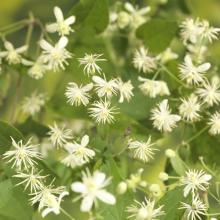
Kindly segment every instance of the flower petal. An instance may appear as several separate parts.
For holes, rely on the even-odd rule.
[[[58,26],[57,23],[53,23],[53,24],[46,25],[46,30],[51,33],[53,33],[57,31],[58,30]]]
[[[84,193],[86,189],[86,187],[83,183],[79,182],[76,182],[72,183],[71,187],[72,191],[80,193]]]
[[[56,6],[55,8],[54,6],[54,14],[56,18],[57,21],[60,22],[64,21],[63,14],[60,8]]]
[[[45,50],[47,51],[51,51],[49,50],[53,49],[52,45],[47,42],[46,40],[42,39],[40,42],[40,47]]]
[[[84,135],[81,141],[81,145],[84,147],[88,145],[89,141],[89,136],[88,135]]]
[[[65,48],[66,44],[67,46],[68,40],[64,35],[63,38],[62,36],[58,42],[58,45],[57,43],[58,48],[63,49],[61,48]]]
[[[197,67],[197,70],[200,72],[205,72],[210,69],[211,65],[210,63],[203,63],[205,64],[201,64],[201,65]]]
[[[74,23],[75,23],[76,17],[75,16],[71,16],[65,20],[65,24],[70,25]]]
[[[116,203],[116,199],[115,198],[112,194],[107,192],[108,191],[102,190],[101,190],[97,192],[97,197],[102,201],[108,204],[114,205]]]
[[[94,174],[93,178],[95,183],[98,185],[102,185],[102,184],[105,180],[106,176],[105,173],[103,173],[98,171],[97,170]]]
[[[85,198],[83,199],[81,204],[80,209],[82,212],[89,212],[91,209],[93,204],[94,198],[91,196],[85,196],[87,197],[83,197]]]

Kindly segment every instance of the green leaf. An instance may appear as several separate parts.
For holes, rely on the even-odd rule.
[[[0,213],[1,219],[8,220],[28,220],[32,219],[33,212],[32,208],[28,202],[28,198],[25,193],[24,193],[22,188],[13,186],[11,180],[6,180],[0,183]]]
[[[146,23],[145,23],[138,28],[136,33],[137,37],[143,40],[149,50],[154,53],[158,53],[164,51],[169,45],[176,34],[177,29],[178,27],[176,22],[174,21],[169,21],[157,19],[152,19],[152,20]]]
[[[160,204],[164,206],[163,209],[165,211],[165,215],[164,215],[159,219],[164,220],[181,220],[184,212],[184,210],[180,210],[179,208],[180,206],[180,202],[183,202],[185,199],[183,195],[183,191],[182,188],[175,188],[175,189],[168,192],[167,192],[159,202]]]
[[[108,4],[107,0],[82,0],[71,9],[70,13],[75,15],[77,20],[77,24],[80,24],[80,28],[88,29],[88,28],[92,29],[97,33],[104,31],[108,24],[109,19]]]
[[[32,134],[32,133],[37,135],[39,137],[46,137],[47,133],[49,130],[50,129],[46,126],[37,122],[30,117],[23,123],[18,125],[17,127],[22,133],[24,135]]]
[[[21,133],[14,127],[7,123],[3,121],[0,121],[0,152],[1,154],[5,152],[10,146],[11,148],[11,137],[12,137],[16,140],[14,141],[19,141],[23,139],[23,137]]]

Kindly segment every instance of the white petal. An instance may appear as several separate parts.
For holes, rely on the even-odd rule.
[[[58,44],[58,48],[62,49],[63,47],[64,49],[68,42],[68,39],[64,36],[60,38],[60,41],[59,39],[57,46]]]
[[[112,194],[107,192],[108,191],[102,190],[101,190],[97,192],[97,197],[102,201],[108,204],[114,205],[116,203],[116,199],[115,198]]]
[[[69,143],[69,142],[65,144],[64,147],[67,151],[71,154],[75,148],[73,143]]]
[[[31,66],[35,63],[34,62],[24,59],[22,59],[21,62],[23,65],[27,66]]]
[[[86,85],[81,89],[86,92],[91,90],[93,87],[93,83],[90,83]]]
[[[63,15],[63,14],[60,8],[56,6],[55,8],[54,6],[54,14],[58,22],[62,22],[64,20]]]
[[[191,57],[189,56],[191,55],[186,55],[184,59],[185,62],[187,66],[193,66]]]
[[[105,80],[98,76],[93,76],[92,79],[94,82],[98,84],[102,84],[106,82]]]
[[[91,196],[85,196],[87,197],[83,197],[85,198],[83,199],[81,204],[80,209],[82,212],[89,212],[91,209],[93,204],[94,198]]]
[[[79,182],[74,182],[71,186],[72,191],[80,193],[84,193],[86,189],[86,187],[83,183]]]
[[[51,33],[53,33],[57,31],[58,30],[58,26],[57,23],[53,23],[53,24],[46,25],[46,30]]]
[[[21,53],[25,52],[28,48],[28,46],[26,45],[23,46],[16,49],[16,52]]]
[[[95,183],[98,185],[102,185],[102,184],[105,180],[106,176],[105,173],[103,173],[98,171],[97,170],[94,174],[93,178]]]
[[[74,23],[75,23],[76,17],[74,16],[72,16],[70,17],[65,20],[65,24],[70,25]]]
[[[53,46],[46,41],[47,40],[42,39],[40,42],[40,47],[45,50],[47,51],[51,51],[49,50],[53,49]]]
[[[8,51],[3,51],[1,52],[0,53],[0,57],[2,58],[7,56],[8,55]]]
[[[70,194],[66,191],[65,191],[61,193],[58,199],[58,203],[60,204],[62,200],[62,198]]]
[[[143,15],[144,15],[151,11],[151,7],[148,6],[148,7],[141,8],[139,11],[140,14]]]
[[[125,5],[125,9],[129,12],[133,13],[135,10],[132,4],[128,2],[126,2]]]
[[[145,82],[149,79],[144,78],[139,76],[138,79],[138,80],[142,82]]]
[[[204,72],[210,69],[211,65],[210,63],[205,63],[197,67],[197,70],[200,72]]]
[[[81,145],[84,147],[88,145],[89,141],[89,136],[88,135],[84,135],[81,141]]]
[[[53,209],[55,208],[49,208],[49,207],[45,209],[42,211],[42,216],[43,218],[51,212],[54,212],[55,214],[59,214],[59,210],[58,212]]]
[[[9,51],[14,50],[14,48],[13,44],[8,41],[5,41],[4,45],[7,50]]]

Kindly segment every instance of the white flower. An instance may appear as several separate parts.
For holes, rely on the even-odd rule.
[[[198,40],[198,39],[201,35],[203,30],[199,21],[199,19],[194,20],[191,18],[187,18],[185,21],[184,20],[180,26],[181,28],[181,32],[180,34],[185,44],[189,41],[191,43],[195,44]]]
[[[88,170],[86,171],[88,172],[83,172],[82,175],[82,182],[74,182],[71,186],[71,188],[74,192],[81,193],[83,198],[80,209],[83,212],[88,212],[90,211],[92,207],[94,202],[98,199],[108,204],[115,205],[116,201],[115,197],[110,193],[105,190],[105,187],[109,185],[111,181],[109,177],[106,180],[106,175],[99,171],[95,171],[92,176]]]
[[[64,145],[64,148],[68,151],[69,155],[62,160],[62,161],[65,165],[70,166],[73,168],[76,166],[81,166],[90,161],[95,155],[95,151],[92,151],[94,150],[88,148],[87,146],[89,142],[89,137],[88,135],[84,135],[82,139],[80,144],[79,144],[76,142],[72,143],[68,143]]]
[[[117,84],[120,95],[119,103],[123,103],[125,99],[129,102],[134,95],[132,91],[134,88],[130,80],[126,81],[128,82],[123,82],[120,77],[119,79],[118,77]]]
[[[194,197],[198,190],[205,191],[206,191],[208,186],[209,186],[209,181],[211,180],[212,176],[206,173],[202,170],[198,171],[199,170],[189,170],[184,174],[186,175],[182,177],[180,181],[180,184],[185,186],[184,189],[184,194],[185,198],[191,191]]]
[[[22,103],[21,107],[23,112],[27,114],[32,115],[32,116],[39,112],[40,112],[41,108],[45,105],[46,99],[45,94],[41,93],[37,94],[38,93],[34,92],[29,97],[25,97]]]
[[[174,53],[171,49],[172,48],[167,48],[166,50],[159,54],[156,58],[163,64],[165,64],[170,61],[178,58],[178,54]]]
[[[92,79],[95,83],[95,87],[96,87],[95,89],[99,97],[107,96],[105,97],[109,98],[113,97],[112,96],[116,94],[116,91],[118,87],[117,85],[117,81],[116,79],[112,79],[108,81],[106,79],[104,75],[104,79],[98,76],[93,76]]]
[[[217,40],[218,38],[217,34],[218,35],[220,31],[220,28],[217,28],[210,26],[209,22],[207,20],[203,20],[201,23],[203,31],[202,32],[202,36],[201,34],[202,39],[207,40],[208,40],[211,44],[213,40]]]
[[[80,65],[84,65],[84,72],[85,72],[89,75],[94,75],[96,72],[101,73],[102,71],[101,67],[97,65],[97,62],[104,61],[106,61],[106,59],[100,58],[102,55],[103,54],[85,54],[85,56],[83,57],[78,59],[80,63]]]
[[[73,31],[73,29],[69,26],[74,23],[75,23],[75,16],[71,16],[66,19],[64,19],[63,14],[60,8],[56,6],[55,8],[54,6],[54,14],[56,19],[56,23],[52,23],[52,24],[46,26],[46,30],[51,33],[58,32],[60,36],[61,35],[69,35],[71,31],[72,33]]]
[[[53,46],[45,40],[44,39],[40,41],[40,45],[43,50],[42,60],[48,65],[48,69],[50,69],[54,71],[58,71],[60,68],[64,70],[65,68],[64,64],[68,65],[67,59],[72,57],[70,52],[68,52],[65,48],[68,42],[68,39],[64,36],[59,39],[58,43]]]
[[[211,118],[208,123],[211,127],[209,131],[210,134],[215,135],[216,135],[220,134],[220,112],[214,112],[216,113],[212,115]]]
[[[47,65],[44,64],[43,59],[41,56],[33,63],[32,63],[31,67],[28,71],[28,75],[33,78],[36,79],[41,79],[44,75],[45,73],[48,69]]]
[[[197,66],[194,65],[190,56],[188,55],[186,55],[184,59],[184,63],[179,66],[180,74],[181,72],[180,77],[182,80],[186,80],[187,84],[194,84],[196,85],[200,83],[203,83],[205,79],[204,73],[205,73],[210,69],[211,65],[212,64],[208,63],[201,64]]]
[[[108,101],[104,101],[100,100],[102,101],[97,101],[91,105],[93,106],[89,108],[89,112],[91,117],[95,119],[97,123],[101,123],[103,124],[107,123],[111,123],[115,120],[114,118],[114,114],[117,114],[116,109],[115,107],[111,107],[111,103]]]
[[[218,104],[220,101],[220,86],[219,82],[214,79],[213,79],[210,84],[207,80],[207,82],[203,84],[203,88],[198,88],[196,92],[203,101],[203,102],[208,104],[208,106],[213,106],[214,104]]]
[[[38,189],[39,190],[43,188],[43,182],[42,182],[45,177],[46,179],[46,176],[41,176],[40,173],[41,172],[35,173],[35,170],[32,168],[31,172],[27,173],[19,172],[15,175],[13,177],[24,179],[19,183],[16,185],[26,184],[25,187],[25,191],[29,186],[30,188],[31,194],[34,190],[35,193]]]
[[[151,72],[156,69],[157,65],[156,60],[156,58],[149,56],[149,54],[148,49],[143,48],[145,47],[140,47],[138,51],[137,49],[134,55],[133,61],[134,67],[138,69],[139,73],[141,71],[143,71],[144,73]]]
[[[62,200],[63,197],[68,195],[70,194],[66,191],[64,191],[64,187],[53,188],[52,184],[48,186],[44,186],[41,190],[31,194],[29,195],[33,196],[30,200],[32,205],[33,205],[39,202],[39,208],[38,206],[39,211],[42,211],[42,217],[44,217],[51,212],[52,212],[57,215],[60,213],[60,204]],[[43,212],[42,210],[43,208]]]
[[[17,170],[22,170],[20,169],[25,168],[27,171],[29,168],[33,168],[37,163],[34,159],[41,159],[41,155],[40,154],[37,150],[38,145],[32,145],[31,143],[31,139],[29,139],[24,145],[22,140],[16,143],[16,142],[11,136],[12,142],[12,146],[16,149],[7,151],[3,154],[4,158],[4,159],[8,159],[7,163],[11,163],[12,161],[12,168],[15,167],[19,169]]]
[[[163,206],[158,207],[160,208],[155,208],[155,201],[153,200],[148,200],[145,196],[145,200],[141,202],[137,202],[139,201],[135,200],[135,203],[137,203],[127,208],[127,212],[131,213],[131,215],[127,217],[130,218],[132,218],[136,220],[157,220],[159,216],[163,215],[165,214],[163,210]]]
[[[173,128],[176,127],[176,124],[179,120],[180,122],[181,117],[179,115],[171,114],[171,112],[169,109],[168,100],[166,99],[157,105],[159,106],[155,108],[151,111],[152,113],[151,120],[153,120],[153,126],[159,130],[162,131],[168,132],[172,131]]]
[[[9,65],[14,64],[18,64],[20,63],[25,64],[22,62],[26,61],[22,58],[21,54],[27,51],[28,47],[29,46],[25,45],[15,49],[13,45],[13,44],[8,41],[6,41],[5,40],[4,45],[6,49],[6,51],[4,51],[0,52],[0,58],[5,58],[9,64]]]
[[[80,106],[82,103],[85,107],[89,102],[90,95],[87,93],[93,88],[93,84],[91,83],[84,86],[82,85],[78,86],[76,83],[72,82],[70,82],[67,87],[66,90],[65,95],[67,98],[69,103],[72,105]]]
[[[142,9],[135,8],[131,3],[127,2],[124,5],[125,9],[130,13],[130,26],[134,29],[135,29],[145,22],[147,21],[146,14],[148,14],[150,12],[151,8],[149,6],[141,8]]]
[[[166,95],[170,95],[170,92],[166,82],[162,81],[151,80],[146,78],[140,77],[138,77],[138,80],[141,82],[143,82],[139,87],[143,94],[152,98],[154,98],[159,95],[162,96]]]
[[[147,141],[148,142],[136,141],[130,140],[128,143],[128,148],[132,150],[134,153],[134,158],[136,158],[144,162],[147,162],[154,157],[154,151],[157,150],[151,147],[155,145],[155,143],[151,143],[151,137],[149,137]]]
[[[69,129],[65,129],[65,126],[60,127],[59,128],[55,122],[54,121],[54,125],[53,126],[49,126],[50,130],[48,133],[49,137],[50,136],[49,138],[53,145],[59,147],[63,147],[68,141],[72,139],[72,131]]]
[[[187,220],[200,220],[204,219],[200,216],[204,216],[206,213],[207,209],[208,209],[206,205],[201,201],[200,200],[198,196],[194,197],[196,198],[193,198],[192,204],[189,204],[181,202],[182,206],[178,209],[184,209],[186,210],[185,214],[187,218]]]
[[[179,107],[179,112],[183,119],[188,120],[186,121],[193,122],[199,120],[200,118],[199,112],[200,112],[201,105],[198,101],[198,97],[193,94],[187,99],[181,99],[182,102],[180,106]]]

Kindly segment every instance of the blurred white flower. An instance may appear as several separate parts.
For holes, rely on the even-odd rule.
[[[151,137],[149,137],[147,141],[147,142],[131,140],[129,140],[128,144],[128,148],[133,151],[134,155],[133,153],[134,158],[136,158],[144,162],[145,163],[149,161],[149,160],[154,158],[154,152],[156,149],[152,147],[153,145],[154,147],[155,143],[151,143]]]
[[[143,47],[141,47],[135,52],[133,60],[134,67],[138,69],[139,72],[142,71],[145,73],[154,71],[156,68],[157,67],[156,58],[150,56],[148,50]]]
[[[75,24],[75,16],[71,16],[66,19],[64,19],[63,14],[60,8],[56,6],[55,8],[54,6],[54,14],[56,19],[56,23],[53,23],[46,26],[46,30],[51,33],[58,32],[60,36],[61,35],[69,35],[71,31],[72,33],[73,31],[73,29],[69,26],[72,25],[74,22]]]
[[[161,216],[165,214],[166,213],[162,210],[163,208],[163,206],[161,206],[158,208],[155,207],[155,201],[150,199],[148,200],[145,196],[145,200],[141,202],[139,202],[136,200],[135,199],[135,204],[127,208],[127,212],[131,214],[127,217],[137,220],[157,220],[159,216]]]
[[[84,106],[88,105],[90,96],[88,93],[88,92],[92,90],[93,86],[92,82],[84,86],[82,85],[78,86],[76,83],[72,82],[70,82],[67,87],[66,89],[65,96],[66,96],[68,100],[67,102],[71,104],[71,105],[80,106],[82,103]]]
[[[162,193],[161,188],[159,184],[154,184],[156,183],[152,184],[149,186],[149,190],[153,197],[160,197]]]
[[[99,171],[95,171],[92,176],[89,171],[90,170],[85,170],[87,171],[82,173],[82,182],[74,182],[71,186],[71,188],[74,192],[81,193],[83,198],[80,209],[83,212],[88,212],[90,211],[92,207],[94,202],[96,203],[97,199],[98,199],[105,203],[113,205],[117,202],[114,196],[110,193],[105,190],[105,187],[109,185],[111,183],[111,179],[110,178],[106,178],[105,174]]]
[[[144,7],[139,9],[134,7],[131,3],[127,2],[124,5],[125,9],[129,12],[130,16],[130,24],[131,28],[135,29],[145,22],[147,21],[147,19],[146,15],[150,12],[151,8],[148,6]]]
[[[117,110],[116,107],[111,107],[111,103],[109,101],[103,100],[105,101],[99,100],[101,101],[97,101],[92,104],[92,107],[89,108],[89,112],[91,117],[95,119],[98,124],[101,123],[103,124],[108,123],[112,123],[115,119],[114,120],[114,116],[117,112],[115,111]]]
[[[89,75],[94,75],[96,73],[101,73],[102,71],[102,70],[100,66],[98,66],[97,62],[104,61],[105,61],[107,60],[103,58],[99,58],[103,55],[101,54],[85,54],[85,56],[81,58],[78,59],[80,63],[80,65],[84,65],[84,72],[88,74]]]
[[[203,215],[205,215],[208,208],[202,201],[201,202],[198,196],[197,196],[193,198],[192,203],[193,204],[189,204],[181,202],[182,205],[181,206],[179,209],[185,209],[185,213],[187,220],[201,220]]]
[[[171,112],[169,108],[168,101],[167,99],[166,99],[159,103],[157,107],[156,107],[151,111],[152,113],[151,120],[153,120],[153,126],[159,130],[162,131],[169,132],[173,131],[171,130],[176,127],[176,123],[182,118],[180,116],[175,114],[171,114]]]
[[[55,122],[54,121],[54,125],[53,126],[49,126],[50,130],[48,133],[49,137],[50,135],[49,140],[52,142],[53,146],[59,147],[63,147],[67,142],[73,138],[72,135],[72,131],[69,129],[65,129],[65,126],[60,127],[59,128]]]
[[[201,35],[203,30],[199,21],[199,19],[193,20],[195,19],[189,18],[188,17],[185,21],[184,20],[180,26],[181,30],[180,34],[185,44],[189,41],[191,43],[195,44],[198,40],[198,39]]]
[[[42,217],[44,217],[51,212],[52,212],[57,215],[60,213],[60,204],[62,200],[63,197],[69,195],[69,193],[63,189],[65,189],[65,187],[63,187],[53,188],[52,184],[48,186],[45,186],[40,190],[29,195],[33,196],[32,197],[30,200],[32,205],[39,203],[38,211],[42,211]]]
[[[82,139],[80,144],[76,143],[78,142],[71,143],[69,142],[63,146],[68,151],[69,155],[66,156],[62,161],[65,165],[70,166],[73,168],[76,166],[81,166],[90,161],[95,155],[95,151],[91,149],[89,149],[87,145],[88,145],[89,141],[89,137],[88,135],[84,135]]]
[[[3,155],[4,156],[3,158],[8,160],[7,163],[12,163],[12,168],[16,168],[20,171],[23,167],[25,170],[29,170],[27,169],[32,168],[38,163],[34,160],[37,159],[41,159],[41,156],[37,149],[38,145],[35,145],[31,144],[31,137],[24,145],[22,140],[16,143],[16,142],[11,136],[12,142],[13,150],[6,151]]]
[[[211,127],[209,131],[209,133],[213,135],[217,135],[220,134],[220,112],[215,112],[211,117],[208,123]]]
[[[130,80],[126,81],[128,82],[123,82],[121,78],[118,78],[117,81],[117,85],[120,95],[119,103],[123,103],[125,99],[129,102],[131,99],[133,95],[134,97],[133,91],[132,91],[134,88]]]
[[[26,184],[25,187],[25,191],[29,186],[30,188],[31,194],[34,190],[34,192],[43,188],[43,180],[47,177],[45,176],[40,175],[41,171],[36,173],[35,174],[35,169],[32,168],[31,172],[27,173],[21,172],[19,172],[15,175],[13,177],[24,179],[22,181],[17,184],[17,185]]]
[[[201,110],[201,105],[198,101],[198,97],[193,94],[186,99],[182,98],[181,100],[182,102],[180,106],[179,107],[179,112],[183,119],[184,119],[190,122],[194,122],[199,120],[200,119],[200,115],[199,113]]]
[[[48,69],[47,65],[45,65],[42,57],[41,56],[34,62],[32,62],[32,64],[29,70],[28,71],[28,75],[33,78],[39,80],[37,79],[41,79],[44,75],[45,73]]]
[[[131,15],[127,12],[123,11],[121,11],[116,15],[117,25],[120,29],[123,29],[127,27],[131,24],[132,20],[132,19]]]
[[[95,89],[99,97],[107,96],[105,97],[110,98],[117,93],[117,88],[118,88],[117,84],[117,80],[116,79],[112,79],[108,81],[106,79],[104,75],[104,78],[102,78],[98,76],[93,76],[92,79],[95,83]]]
[[[210,69],[211,65],[212,64],[208,63],[201,64],[197,66],[194,65],[190,56],[191,55],[186,55],[184,59],[184,63],[179,66],[180,74],[181,81],[182,80],[186,80],[187,84],[191,84],[190,85],[194,84],[196,85],[200,83],[203,83],[206,78],[205,79],[204,73],[205,73]]]
[[[185,186],[184,189],[184,195],[185,197],[191,192],[193,196],[194,197],[198,191],[198,190],[205,191],[206,191],[208,186],[209,186],[209,181],[211,180],[212,176],[206,173],[202,170],[198,171],[199,170],[188,170],[187,172],[186,170],[185,176],[181,177],[180,182],[181,185]]]
[[[196,92],[203,101],[205,103],[209,105],[207,106],[213,106],[214,104],[218,104],[220,101],[220,84],[218,80],[216,82],[215,78],[213,78],[210,84],[207,80],[203,85],[203,88],[198,88],[196,91]]]
[[[178,58],[178,54],[174,53],[171,49],[172,48],[167,48],[166,50],[161,53],[156,57],[162,64],[166,64],[168,62],[172,60],[174,60]]]
[[[138,80],[141,82],[143,82],[139,87],[143,94],[152,98],[154,98],[159,95],[159,96],[170,95],[170,92],[166,82],[162,81],[151,80],[146,78],[140,77],[138,77]]]
[[[67,59],[72,57],[70,52],[68,52],[65,48],[68,42],[68,39],[64,36],[59,39],[58,43],[53,46],[45,40],[44,39],[40,41],[40,45],[43,50],[42,58],[45,64],[46,63],[48,65],[48,69],[55,71],[58,71],[60,68],[64,70],[65,68],[64,64],[67,65],[68,65]]]
[[[41,93],[37,94],[37,92],[33,92],[29,97],[25,97],[22,103],[21,108],[24,113],[32,116],[39,112],[45,104],[45,103],[47,99],[45,95],[46,94]]]
[[[4,44],[6,51],[1,51],[0,54],[0,58],[5,58],[9,64],[9,65],[14,64],[21,64],[19,63],[25,64],[25,59],[22,58],[21,54],[22,54],[27,51],[28,47],[28,45],[25,45],[18,48],[14,48],[13,44],[11,42],[7,41],[5,41]]]

